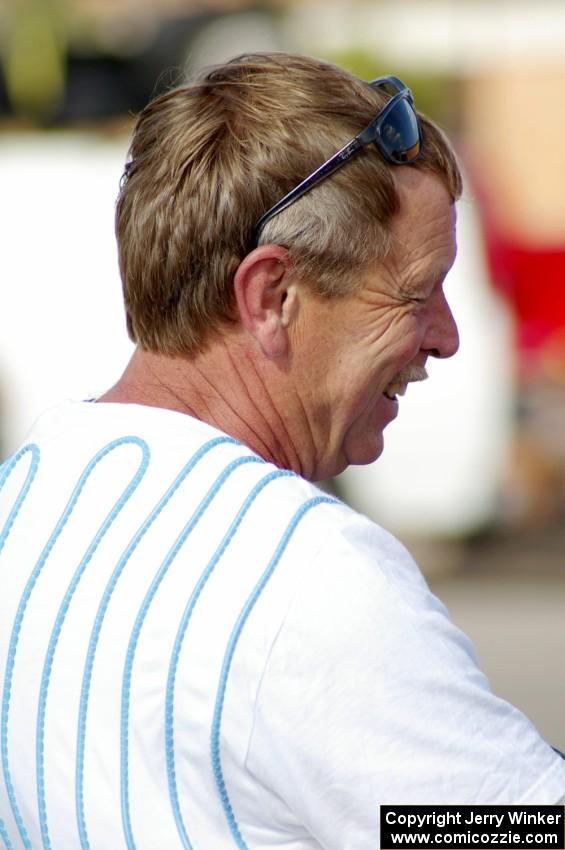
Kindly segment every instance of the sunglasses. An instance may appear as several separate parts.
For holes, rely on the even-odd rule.
[[[336,171],[345,165],[347,161],[368,145],[373,144],[385,160],[394,165],[408,164],[414,162],[421,153],[422,141],[420,127],[411,90],[395,76],[378,77],[369,83],[373,88],[383,89],[392,97],[364,129],[288,193],[259,218],[253,230],[252,248],[256,247],[262,231],[266,223]]]

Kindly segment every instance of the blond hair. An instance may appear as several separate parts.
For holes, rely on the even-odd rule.
[[[340,68],[315,59],[287,54],[260,54],[240,56],[226,64],[205,70],[197,79],[154,100],[139,114],[117,203],[116,228],[129,336],[142,348],[171,355],[188,354],[203,346],[213,330],[234,319],[233,276],[250,247],[254,224],[266,210],[372,120],[387,97]],[[324,295],[338,295],[353,289],[361,268],[384,257],[390,246],[391,222],[400,205],[391,168],[371,146],[352,159],[347,165],[266,224],[259,243],[273,242],[287,247],[296,273]],[[424,142],[422,155],[411,167],[431,171],[441,179],[454,201],[461,193],[461,177],[450,145],[432,122],[420,115]]]

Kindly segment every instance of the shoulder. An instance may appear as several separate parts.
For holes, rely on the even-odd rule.
[[[426,672],[433,678],[467,676],[484,680],[476,664],[476,655],[472,643],[452,622],[444,605],[430,589],[418,566],[409,552],[391,533],[345,506],[337,504],[324,506],[312,516],[309,532],[318,542],[308,562],[304,564],[292,601],[287,610],[270,663],[275,666],[280,659],[285,667],[286,659],[299,653],[305,669],[317,669],[321,676],[333,676],[346,669],[346,678],[373,676],[374,683],[381,678],[381,694],[396,686],[404,679],[409,688]]]
[[[290,629],[293,622],[308,616],[315,618],[315,635],[320,637],[322,621],[327,620],[335,642],[342,640],[349,644],[359,636],[361,640],[366,639],[365,628],[372,634],[383,629],[396,630],[416,621],[436,628],[449,622],[445,607],[430,590],[418,566],[405,546],[390,532],[342,503],[337,501],[318,505],[306,519],[305,528],[310,544],[308,561],[304,562],[300,580],[286,623]],[[466,652],[472,652],[469,643],[462,638]]]

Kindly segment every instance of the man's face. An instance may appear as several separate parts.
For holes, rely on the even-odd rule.
[[[300,354],[295,364],[299,372],[299,392],[317,458],[312,479],[317,480],[337,474],[350,464],[366,464],[376,459],[383,450],[383,430],[398,414],[397,394],[403,394],[407,382],[425,377],[424,368],[428,357],[451,357],[458,348],[457,328],[443,292],[443,281],[455,258],[456,250],[455,229],[456,213],[445,188],[435,176],[406,167],[395,170],[401,205],[393,226],[393,247],[387,259],[364,273],[355,292],[344,297],[322,299],[317,296],[306,296],[305,318],[297,330]]]

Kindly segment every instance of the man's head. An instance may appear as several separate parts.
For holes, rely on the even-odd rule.
[[[450,356],[457,349],[457,330],[443,294],[442,284],[455,255],[455,202],[461,191],[461,178],[452,151],[438,128],[420,115],[421,153],[411,165],[392,165],[372,144],[364,146],[340,168],[286,208],[265,220],[265,212],[375,120],[391,96],[335,67],[309,58],[277,54],[242,57],[203,73],[196,82],[157,99],[144,110],[138,120],[117,207],[117,230],[129,332],[141,350],[189,363],[199,372],[202,356],[229,395],[225,377],[230,370],[241,389],[224,408],[228,418],[203,416],[238,437],[243,423],[245,439],[264,456],[314,479],[329,477],[352,463],[369,463],[382,452],[382,431],[397,413],[397,396],[409,380],[422,379],[427,356]]]
[[[129,332],[140,347],[166,354],[189,354],[202,347],[217,328],[236,317],[233,283],[235,272],[252,244],[254,224],[278,200],[371,121],[390,96],[336,67],[307,57],[277,54],[244,56],[202,73],[194,82],[158,98],[140,113],[117,206],[117,234]],[[370,145],[339,171],[265,225],[258,244],[274,243],[286,247],[296,275],[326,296],[340,295],[356,288],[360,270],[383,258],[391,247],[391,225],[400,205],[393,175],[395,170]],[[413,167],[436,174],[453,200],[461,193],[460,175],[448,144],[434,125],[422,117],[423,152]]]

